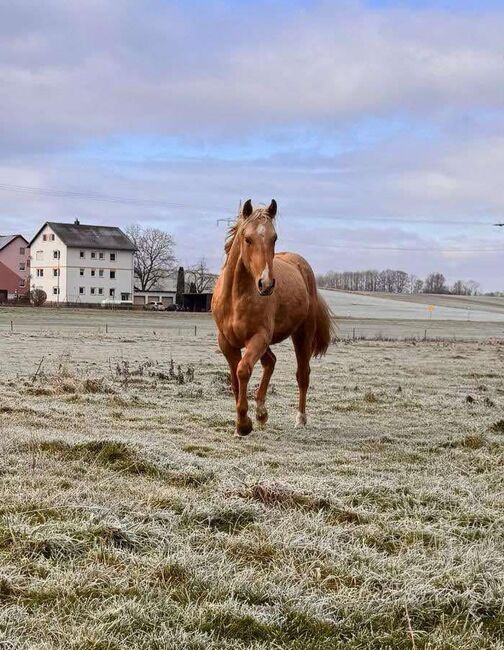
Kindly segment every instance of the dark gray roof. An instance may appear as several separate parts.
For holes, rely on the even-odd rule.
[[[32,240],[31,244],[47,224],[54,232],[68,247],[75,248],[87,248],[134,251],[135,247],[131,240],[117,227],[79,224],[68,224],[52,222],[47,222],[38,232]]]
[[[13,235],[8,235],[4,236],[0,235],[0,251],[4,248],[14,240],[18,237],[20,237],[27,243],[28,243],[26,239],[21,235],[17,234]]]

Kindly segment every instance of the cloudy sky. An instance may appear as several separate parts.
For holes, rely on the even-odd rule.
[[[504,1],[440,1],[194,0],[85,0],[0,0],[0,234],[20,231],[29,237],[45,219],[126,226],[134,222],[166,229],[176,237],[178,260],[187,265],[204,255],[216,271],[221,263],[225,224],[216,220],[234,217],[240,198],[264,203],[275,197],[279,204],[279,248],[301,251],[318,271],[395,267],[421,275],[439,269],[452,281],[458,278],[478,280],[485,290],[504,289],[504,229],[491,226],[504,218]]]

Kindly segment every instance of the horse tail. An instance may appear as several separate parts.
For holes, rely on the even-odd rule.
[[[316,297],[316,313],[315,311],[316,326],[314,338],[312,356],[323,356],[326,352],[335,334],[335,327],[332,320],[332,314],[327,304],[318,291],[317,290]]]

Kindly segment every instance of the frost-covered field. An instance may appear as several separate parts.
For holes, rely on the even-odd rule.
[[[278,648],[302,650],[467,649],[504,648],[504,471],[504,345],[498,342],[349,342],[334,344],[326,358],[313,364],[308,429],[293,428],[297,395],[291,344],[276,346],[278,362],[269,397],[270,421],[247,439],[232,438],[233,408],[224,360],[217,351],[215,333],[208,317],[200,317],[41,310],[28,324],[21,309],[0,315],[0,648],[80,650]]]

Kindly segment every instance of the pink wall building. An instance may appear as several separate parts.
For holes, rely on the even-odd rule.
[[[10,235],[4,236],[0,235],[0,302],[7,299],[7,297],[11,298],[29,291],[30,280],[29,257],[29,249],[27,240],[22,235]]]

